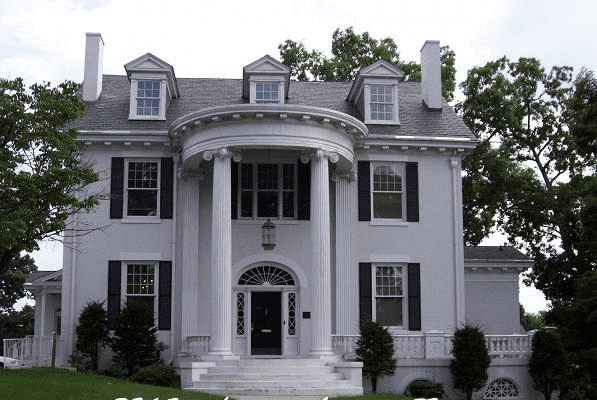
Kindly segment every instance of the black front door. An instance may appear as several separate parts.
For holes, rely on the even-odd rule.
[[[281,292],[251,292],[251,354],[256,355],[281,355],[281,325],[282,321],[281,310]]]

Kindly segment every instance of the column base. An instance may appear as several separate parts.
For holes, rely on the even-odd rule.
[[[335,360],[340,360],[340,357],[332,352],[331,350],[326,350],[320,349],[322,350],[312,350],[307,354],[308,358],[324,359],[332,361]]]
[[[209,361],[228,360],[239,360],[241,356],[237,355],[236,355],[229,351],[213,351],[201,356],[201,360]]]

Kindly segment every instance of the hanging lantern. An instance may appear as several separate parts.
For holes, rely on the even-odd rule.
[[[262,226],[262,245],[265,250],[273,250],[276,245],[276,235],[275,231],[276,227],[268,218],[266,222]]]

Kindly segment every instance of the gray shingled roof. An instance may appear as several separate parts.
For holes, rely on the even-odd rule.
[[[130,94],[130,84],[127,76],[111,75],[103,75],[103,90],[98,100],[94,102],[87,102],[87,111],[85,115],[71,124],[78,129],[95,131],[118,130],[143,131],[143,130],[166,131],[172,122],[185,115],[205,108],[223,105],[242,104],[248,102],[242,96],[242,79],[234,79],[177,78],[180,97],[173,100],[169,107],[165,121],[145,120],[129,120]],[[429,137],[441,137],[474,138],[472,134],[450,106],[445,102],[442,112],[428,110],[422,103],[420,82],[404,82],[400,84],[400,126],[376,125],[368,125],[370,134]],[[362,120],[356,107],[346,100],[352,84],[351,82],[305,82],[291,81],[287,103],[320,107],[342,112]]]
[[[465,246],[464,249],[464,260],[517,260],[532,261],[532,259],[512,246],[473,246],[475,247]]]

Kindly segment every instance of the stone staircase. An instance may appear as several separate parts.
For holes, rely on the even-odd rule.
[[[362,369],[362,363],[334,361],[319,359],[293,358],[280,359],[274,358],[251,358],[249,359],[192,362],[188,365],[186,375],[181,368],[183,388],[208,393],[235,396],[257,396],[261,398],[268,396],[279,398],[286,396],[317,396],[321,398],[328,396],[359,395],[363,393],[361,373]]]

